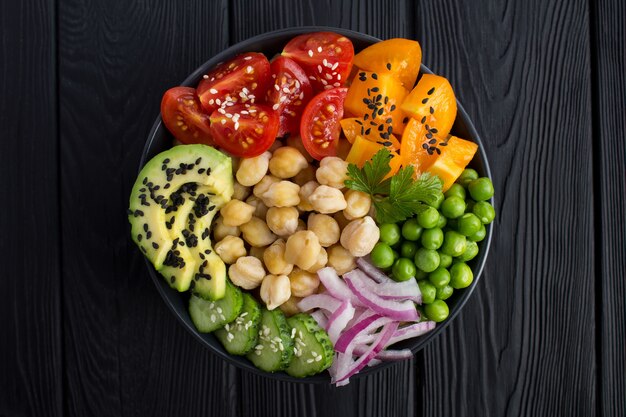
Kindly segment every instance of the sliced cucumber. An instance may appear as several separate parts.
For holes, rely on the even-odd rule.
[[[251,351],[257,343],[259,330],[261,319],[261,309],[254,297],[247,293],[243,293],[243,307],[240,313],[234,321],[215,331],[215,335],[229,353],[236,355],[244,355]]]
[[[294,339],[294,356],[286,371],[289,375],[300,378],[316,374],[321,372],[331,366],[334,356],[334,348],[327,334],[309,314],[302,313],[293,316],[288,319],[288,323],[292,328],[292,336]]]
[[[290,330],[291,330],[283,313],[278,309],[270,311],[264,308],[262,310],[261,324],[258,332],[259,338],[258,343],[247,355],[248,359],[259,369],[269,372],[273,372],[283,370],[288,366],[293,356],[293,341],[291,337]]]
[[[243,304],[243,298],[241,290],[232,284],[230,281],[226,280],[226,287],[224,297],[216,301],[207,300],[194,294],[190,295],[189,310],[191,318],[198,331],[208,333],[216,330],[233,321],[241,312]]]

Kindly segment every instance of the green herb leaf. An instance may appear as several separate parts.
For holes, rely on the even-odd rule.
[[[348,171],[349,179],[345,181],[346,187],[357,191],[361,191],[369,194],[372,196],[379,194],[389,194],[390,179],[383,179],[391,170],[389,163],[391,156],[390,152],[386,148],[380,150],[372,157],[371,161],[367,161],[362,168],[358,168],[355,164],[349,164]]]

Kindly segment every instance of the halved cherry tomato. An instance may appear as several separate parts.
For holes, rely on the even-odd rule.
[[[476,143],[464,140],[452,135],[444,144],[440,145],[441,153],[427,170],[431,174],[439,176],[443,182],[443,192],[447,191],[456,180],[475,155],[478,147]]]
[[[285,46],[282,55],[295,60],[305,71],[311,80],[313,88],[317,91],[343,86],[348,80],[354,55],[354,49],[351,41],[344,36],[330,32],[318,32],[300,35],[294,38]]]
[[[252,157],[260,155],[268,149],[275,140],[279,125],[279,116],[269,106],[257,104],[235,104],[224,109],[220,108],[213,112],[210,117],[211,125],[211,132],[217,145],[231,154],[240,157]]]
[[[313,98],[306,107],[302,117],[300,129],[303,144],[305,148],[313,158],[320,160],[326,156],[332,156],[336,155],[336,149],[341,130],[339,122],[343,116],[343,103],[347,93],[347,88],[335,88],[320,93]]]
[[[203,112],[194,88],[186,87],[175,87],[166,91],[162,98],[161,107],[161,113],[163,121],[168,130],[181,142],[187,144],[194,144],[198,143],[210,145],[214,144],[211,134],[209,116]]]
[[[357,54],[354,59],[354,65],[363,70],[373,72],[380,74],[385,73],[389,73],[401,81],[401,82],[406,89],[412,89],[419,73],[422,55],[420,44],[416,41],[398,38],[396,39],[391,39],[376,43],[366,48]]]
[[[424,74],[416,86],[406,98],[401,106],[402,110],[407,114],[420,121],[424,124],[429,124],[431,128],[435,128],[435,133],[444,138],[448,135],[456,118],[457,106],[453,89],[447,79],[443,77],[431,74]]]
[[[280,120],[280,124],[278,135],[282,137],[286,134],[295,134],[299,133],[300,121],[303,109],[311,98],[313,94],[311,84],[303,69],[294,61],[281,55],[272,61],[271,70],[272,84],[268,90],[266,96],[266,101],[268,105],[272,105],[273,110],[278,112]]]
[[[240,103],[253,103],[262,100],[264,96],[270,81],[270,65],[268,59],[262,53],[244,53],[231,60],[221,64],[204,76],[197,88],[197,94],[206,112],[210,114],[219,107],[225,107],[225,102]]]
[[[344,135],[348,141],[348,142],[353,143],[357,135],[359,135],[368,140],[388,147],[390,151],[400,151],[400,143],[393,134],[386,135],[384,130],[385,124],[376,125],[376,123],[371,121],[365,121],[360,118],[345,118],[340,121]]]
[[[384,148],[384,146],[366,139],[359,135],[357,135],[345,160],[350,163],[353,163],[359,167],[362,167],[368,161],[380,150]],[[392,159],[389,162],[391,170],[384,178],[388,178],[396,174],[400,168],[401,164],[401,157],[395,152],[391,152]]]
[[[410,119],[405,129],[401,139],[401,149],[400,153],[402,157],[404,166],[413,165],[416,175],[423,172],[433,163],[437,156],[437,144],[444,141],[437,135],[433,134],[428,131],[425,125],[414,119]]]
[[[390,74],[378,74],[364,71],[360,71],[352,82],[345,100],[345,110],[354,116],[362,118],[367,122],[376,122],[376,128],[383,123],[382,137],[393,133],[401,133],[404,127],[403,122],[404,115],[400,109],[400,105],[408,94],[408,90],[403,87],[400,81]]]

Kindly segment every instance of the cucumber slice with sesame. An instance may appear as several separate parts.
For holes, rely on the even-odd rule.
[[[256,346],[247,354],[247,358],[259,369],[269,372],[273,372],[284,370],[289,364],[293,356],[293,342],[285,315],[278,309],[270,311],[264,308],[262,310],[261,324],[258,333],[259,338]]]
[[[258,333],[261,320],[261,310],[257,301],[249,293],[243,293],[243,307],[240,313],[234,321],[215,331],[215,335],[229,353],[235,355],[244,355],[251,351],[257,343],[258,337]]]
[[[243,305],[243,296],[241,290],[226,279],[226,285],[224,297],[216,301],[207,300],[192,293],[189,303],[189,312],[192,320],[199,332],[208,333],[216,330],[233,321],[241,312]]]
[[[331,366],[334,356],[334,348],[327,334],[309,314],[302,313],[293,316],[288,319],[288,323],[292,328],[292,336],[294,340],[294,356],[286,371],[289,375],[300,378],[305,377],[319,373]]]

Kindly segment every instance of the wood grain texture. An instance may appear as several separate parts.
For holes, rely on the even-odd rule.
[[[353,380],[347,387],[337,389],[324,386],[301,386],[268,380],[254,375],[242,375],[240,394],[242,415],[281,416],[405,416],[415,414],[415,373],[414,360],[400,363],[378,374]],[[414,4],[410,1],[315,1],[263,0],[257,1],[235,0],[230,3],[230,28],[231,44],[268,31],[295,26],[318,25],[340,27],[364,32],[381,38],[400,37],[411,37],[413,33],[412,10]]]
[[[3,198],[0,220],[0,251],[2,258],[0,265],[0,320],[2,331],[0,342],[0,416],[63,416],[63,374],[61,293],[57,180],[58,163],[56,58],[54,1],[0,2],[0,194]]]
[[[449,78],[484,141],[495,181],[497,217],[491,253],[481,283],[461,314],[441,336],[425,349],[423,369],[423,415],[428,416],[596,416],[596,365],[594,309],[593,195],[592,164],[591,106],[588,3],[584,1],[476,2],[423,0],[416,12],[425,65]]]
[[[126,211],[130,189],[136,176],[139,158],[149,130],[158,113],[161,96],[166,89],[177,84],[201,63],[228,45],[228,24],[226,2],[194,2],[162,1],[139,2],[92,0],[60,0],[59,5],[61,180],[61,200],[63,240],[63,278],[65,325],[65,347],[67,415],[206,416],[209,412],[222,416],[230,415],[230,386],[237,377],[233,370],[190,337],[167,309],[150,280],[142,257],[130,240]]]
[[[600,415],[609,417],[626,415],[626,285],[623,278],[626,274],[626,224],[622,219],[626,218],[626,165],[626,142],[623,135],[626,130],[626,83],[624,72],[626,65],[626,32],[623,23],[626,19],[626,4],[618,0],[599,0],[591,3],[592,29],[592,63],[594,94],[594,141],[597,145],[594,163],[596,178],[595,199],[596,203],[597,247],[599,257],[596,271],[601,290],[598,300],[602,303],[597,309],[599,328],[600,364],[599,369]]]

